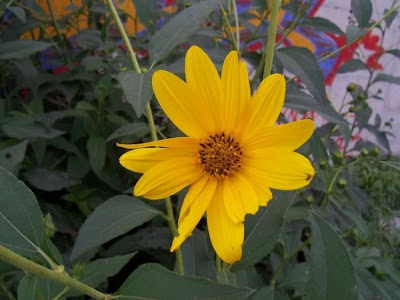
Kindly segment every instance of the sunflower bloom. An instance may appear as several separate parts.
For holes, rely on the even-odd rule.
[[[309,184],[315,172],[308,159],[293,151],[309,140],[315,127],[311,120],[303,120],[281,125],[274,125],[282,109],[285,93],[285,80],[281,74],[272,74],[262,81],[257,91],[251,96],[246,63],[238,59],[237,51],[230,52],[223,63],[221,77],[209,57],[199,47],[193,46],[188,50],[185,61],[185,72],[186,82],[173,74],[165,71],[158,71],[153,74],[152,83],[154,92],[162,108],[170,119],[187,137],[172,138],[153,142],[129,145],[118,145],[127,149],[135,149],[120,156],[120,163],[129,170],[143,174],[134,189],[134,195],[154,200],[161,199],[174,194],[187,186],[190,186],[181,208],[178,223],[178,234],[173,240],[171,251],[177,250],[192,232],[205,213],[207,217],[207,225],[212,245],[221,259],[228,263],[232,263],[241,259],[244,236],[244,221],[246,214],[255,214],[260,206],[266,206],[272,195],[270,189],[291,190],[301,188]]]

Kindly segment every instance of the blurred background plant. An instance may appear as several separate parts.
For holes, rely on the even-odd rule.
[[[312,13],[321,1],[296,0],[283,1],[278,24],[273,71],[287,75],[287,94],[280,122],[296,117],[313,117],[319,125],[313,137],[300,151],[310,157],[317,172],[312,184],[297,193],[274,192],[274,201],[254,216],[247,217],[243,260],[233,265],[217,269],[203,222],[182,248],[185,277],[180,277],[166,269],[174,270],[175,258],[169,251],[171,240],[162,201],[145,201],[131,197],[132,187],[138,178],[120,167],[118,160],[123,151],[115,146],[115,142],[132,143],[151,140],[144,109],[151,102],[158,135],[172,137],[182,135],[164,115],[153,96],[150,77],[156,69],[165,69],[183,77],[185,51],[192,43],[203,47],[219,69],[228,51],[236,48],[248,64],[254,89],[262,79],[267,32],[271,10],[271,1],[177,1],[135,0],[115,1],[141,68],[141,74],[132,70],[127,48],[121,38],[107,4],[101,1],[10,0],[0,2],[0,165],[23,181],[36,196],[40,211],[33,196],[24,192],[25,186],[2,169],[0,179],[0,244],[39,263],[63,272],[101,291],[127,297],[144,297],[154,299],[189,299],[193,296],[236,299],[400,299],[399,247],[400,243],[400,172],[381,160],[398,161],[391,153],[389,140],[391,121],[386,122],[370,108],[373,101],[385,101],[374,85],[379,82],[399,84],[399,77],[381,72],[380,58],[386,54],[400,59],[399,49],[382,49],[383,42],[397,14],[398,4],[394,0],[377,20],[370,20],[374,8],[369,0],[351,0],[352,15],[345,33],[335,24],[335,20],[316,17]],[[81,293],[0,262],[0,299],[85,299]],[[352,73],[360,70],[368,72],[367,84],[350,81],[338,108],[327,97],[326,86],[336,73]],[[341,43],[322,49],[314,46],[315,40],[306,38],[310,32],[316,37],[325,34]],[[369,56],[363,54],[362,45],[370,44],[375,35],[380,38],[380,45],[374,45],[375,52]],[[185,192],[173,196],[174,211],[179,209]],[[360,131],[368,131],[376,137],[375,142],[365,140]]]

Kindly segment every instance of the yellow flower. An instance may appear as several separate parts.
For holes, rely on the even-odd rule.
[[[221,77],[210,59],[199,47],[193,46],[187,52],[185,63],[186,82],[171,73],[164,71],[157,71],[153,76],[152,81],[154,92],[162,108],[174,124],[188,136],[132,145],[118,145],[128,149],[135,149],[120,156],[120,163],[127,169],[144,174],[137,183],[134,189],[134,196],[143,196],[149,199],[160,199],[171,195],[190,185],[181,209],[178,224],[178,235],[173,240],[171,251],[177,249],[192,232],[205,213],[211,242],[219,257],[226,262],[233,263],[241,258],[244,235],[244,227],[243,222],[246,214],[255,214],[260,206],[265,206],[272,197],[270,188],[285,190],[297,189],[308,185],[314,175],[314,170],[308,159],[293,151],[306,142],[313,133],[314,125],[311,120],[304,120],[282,125],[274,125],[283,105],[285,93],[285,80],[281,74],[273,74],[264,79],[255,93],[251,96],[246,64],[239,59],[236,51],[231,51],[224,61]]]

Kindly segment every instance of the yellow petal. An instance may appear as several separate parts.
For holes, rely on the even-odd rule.
[[[223,181],[223,196],[225,208],[228,215],[232,222],[236,223],[243,222],[246,214],[255,214],[258,210],[258,197],[252,185],[246,178],[239,174],[235,174],[235,175]]]
[[[143,148],[129,151],[125,153],[120,157],[119,161],[122,166],[131,171],[140,173],[144,173],[154,166],[162,161],[175,158],[186,157],[193,157],[196,153],[190,149],[182,148]]]
[[[196,181],[203,176],[202,172],[195,162],[195,157],[191,158],[179,158],[171,159],[158,163],[144,174],[137,183],[134,189],[134,196],[143,196],[149,199],[159,199],[164,198],[173,194]]]
[[[288,151],[292,151],[298,148],[306,142],[312,135],[314,131],[314,124],[312,120],[307,119],[280,125],[272,126],[259,130],[257,134],[251,136],[251,138],[247,140],[243,140],[243,144],[245,145],[247,153],[254,151],[258,151],[265,152],[265,148],[283,148]]]
[[[224,109],[222,112],[223,123],[225,126],[225,130],[232,133],[238,126],[238,122],[241,118],[245,108],[250,100],[250,88],[247,69],[245,62],[239,60],[238,55],[236,51],[231,51],[226,58],[223,65],[221,76],[222,90],[225,97]]]
[[[195,99],[191,88],[183,81],[178,77],[173,74],[166,71],[156,71],[152,78],[152,83],[155,95],[162,108],[171,121],[183,132],[187,135],[193,137],[204,137],[208,132],[202,127],[201,122],[198,118],[200,117],[195,109]]]
[[[255,133],[259,128],[267,126],[272,126],[278,118],[283,105],[285,95],[286,87],[284,76],[280,74],[272,74],[264,79],[259,86],[249,103],[246,119],[246,132],[249,130]]]
[[[221,80],[217,71],[212,61],[203,50],[196,46],[192,46],[187,52],[185,60],[185,73],[186,81],[193,90],[193,93],[197,95],[197,100],[199,101],[196,112],[203,118],[208,131],[219,131],[223,129],[223,123],[220,117],[224,108],[223,103],[223,97],[221,85]]]
[[[243,164],[242,169],[243,174],[247,175],[258,184],[263,186],[267,186],[275,189],[286,190],[292,190],[301,188],[309,184],[315,173],[314,169],[307,158],[295,152],[288,152],[277,149],[268,149],[263,156],[259,155],[251,158],[247,158]]]
[[[268,203],[273,197],[272,193],[269,187],[264,186],[253,183],[253,187],[258,197],[258,202],[259,206],[266,206]]]
[[[209,180],[209,177],[205,176],[196,182],[196,183],[192,184],[188,192],[185,197],[180,210],[180,213],[178,221],[178,227],[181,223],[183,219],[184,220],[188,210],[191,206],[194,200],[197,199],[198,195],[202,192]]]
[[[232,222],[230,218],[229,218],[225,209],[222,193],[222,186],[219,184],[207,211],[207,221],[210,238],[213,247],[220,258],[227,263],[233,263],[241,259],[242,253],[242,246],[244,238],[244,226],[242,222],[236,223]]]
[[[173,147],[177,148],[194,147],[198,144],[198,140],[193,138],[187,137],[179,137],[177,138],[172,138],[161,140],[143,143],[137,144],[123,144],[117,143],[117,146],[122,148],[129,149],[135,149],[151,147],[160,147],[169,148]]]
[[[174,251],[181,246],[187,237],[191,235],[192,232],[206,211],[213,196],[217,185],[217,181],[206,177],[204,177],[192,185],[189,190],[185,198],[184,202],[190,203],[188,208],[181,211],[179,219],[178,236],[174,238],[170,251]]]
[[[122,166],[131,171],[136,172],[143,173],[145,172],[156,164],[166,159],[162,155],[165,149],[159,148],[161,149],[153,148],[150,149],[142,149],[132,150],[125,153],[120,157],[119,161]]]

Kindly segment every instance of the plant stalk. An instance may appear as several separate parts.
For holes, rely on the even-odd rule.
[[[309,236],[306,240],[290,253],[284,257],[282,261],[278,267],[270,282],[270,286],[274,286],[279,274],[283,270],[284,266],[288,263],[290,259],[300,251],[311,242],[311,236]]]
[[[138,62],[135,54],[132,47],[127,34],[112,0],[106,0],[116,24],[119,31],[127,49],[130,60],[134,69],[138,73],[142,73]],[[173,211],[172,204],[170,197],[166,197],[165,200],[168,218],[168,224],[172,235],[174,238],[177,234],[177,228]],[[150,103],[147,103],[145,107],[145,113],[148,123],[151,135],[153,141],[158,141],[157,133],[152,112],[151,108]],[[184,273],[182,254],[180,249],[175,250],[175,251],[178,274],[183,275]]]
[[[83,283],[73,278],[62,272],[57,272],[49,269],[29,260],[14,252],[0,245],[0,259],[6,262],[23,270],[27,273],[36,275],[64,285],[71,288],[79,291],[97,300],[111,300],[113,297],[110,295],[102,293]]]
[[[281,1],[279,0],[273,0],[272,3],[271,17],[268,30],[268,36],[267,43],[265,51],[266,55],[265,56],[264,70],[263,77],[264,78],[271,74],[273,58],[274,56],[275,41],[276,37],[277,23],[278,15],[280,7]],[[268,0],[266,0],[267,2],[267,8],[268,6]]]

